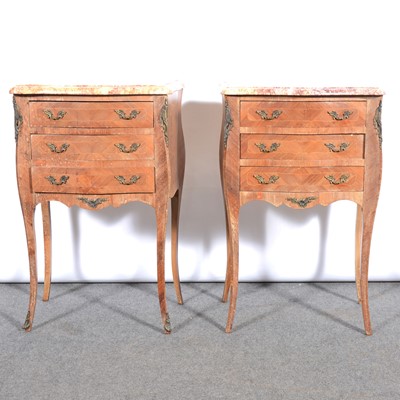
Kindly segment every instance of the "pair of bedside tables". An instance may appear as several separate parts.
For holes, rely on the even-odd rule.
[[[66,205],[98,210],[110,206],[117,207],[132,201],[141,201],[154,207],[157,221],[157,282],[162,324],[165,334],[171,331],[165,293],[165,246],[168,204],[171,200],[171,235],[173,280],[178,303],[183,304],[178,267],[178,238],[179,218],[185,163],[185,150],[181,119],[182,85],[152,86],[74,86],[58,87],[27,85],[12,88],[15,114],[15,134],[17,146],[17,180],[26,233],[30,268],[30,301],[24,327],[26,331],[32,330],[37,294],[36,243],[34,225],[35,208],[39,203],[42,207],[45,259],[44,300],[49,300],[51,279],[51,228],[50,201],[59,201]],[[357,203],[355,276],[358,299],[361,304],[366,335],[372,334],[368,303],[368,265],[372,230],[379,194],[382,167],[381,90],[374,88],[286,88],[228,87],[223,90],[223,116],[220,147],[220,165],[226,217],[227,239],[227,269],[222,301],[230,299],[226,333],[232,330],[238,292],[239,226],[239,207],[253,200],[262,200],[277,206],[282,205],[302,209],[346,199]]]

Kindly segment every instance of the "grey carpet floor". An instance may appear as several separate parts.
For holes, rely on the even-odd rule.
[[[29,289],[28,284],[0,284],[0,399],[64,400],[193,399],[350,400],[400,400],[400,282],[370,283],[370,305],[373,333],[370,337],[364,336],[361,309],[355,299],[355,283],[241,283],[239,287],[237,310],[232,333],[224,333],[228,306],[220,301],[223,283],[182,283],[184,305],[177,305],[172,284],[167,286],[167,299],[173,330],[171,335],[162,334],[156,284],[120,283],[95,284],[91,283],[53,284],[50,302],[45,303],[38,299],[33,330],[27,334],[21,328],[27,309]]]

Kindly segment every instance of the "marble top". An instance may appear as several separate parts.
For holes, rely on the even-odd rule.
[[[228,95],[250,95],[293,96],[330,96],[334,95],[339,96],[382,96],[384,93],[381,89],[373,87],[224,87],[221,94]]]
[[[183,88],[182,84],[176,83],[171,83],[164,85],[86,85],[64,86],[38,85],[31,84],[27,85],[17,85],[10,90],[10,94],[21,95],[163,95],[172,93]]]

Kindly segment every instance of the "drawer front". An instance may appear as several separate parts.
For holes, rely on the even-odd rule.
[[[245,135],[241,134],[241,159],[282,160],[341,160],[350,158],[355,159],[364,159],[364,135]]]
[[[34,192],[41,193],[66,193],[89,194],[137,193],[151,193],[155,191],[154,174],[154,168],[150,167],[139,167],[131,168],[127,167],[115,168],[66,168],[32,167],[32,184]]]
[[[344,167],[262,167],[240,167],[240,190],[247,191],[305,192],[356,191],[362,191],[363,187],[364,171],[363,167],[349,167]]]
[[[30,124],[31,127],[52,127],[85,128],[149,128],[153,127],[153,102],[136,102],[43,102],[29,102]]]
[[[240,122],[242,127],[256,127],[269,129],[276,128],[305,128],[312,129],[331,128],[336,129],[351,128],[356,132],[364,132],[365,128],[366,112],[366,101],[275,101],[242,101],[240,104]]]
[[[37,135],[31,135],[32,149],[32,159],[35,163],[40,160],[47,161],[54,163],[62,163],[77,160],[83,161],[102,160],[125,160],[154,159],[154,137],[151,135],[78,135]]]

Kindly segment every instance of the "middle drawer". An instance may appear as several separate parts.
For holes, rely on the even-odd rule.
[[[154,159],[154,139],[153,135],[138,134],[122,135],[62,135],[58,134],[52,135],[46,135],[36,134],[31,136],[32,146],[32,159],[35,165],[45,162],[62,163],[76,160],[87,161],[94,160],[98,161],[103,160],[123,160]]]
[[[364,134],[328,135],[265,135],[241,134],[241,159],[248,159],[279,160],[325,160],[360,159],[364,158]]]

